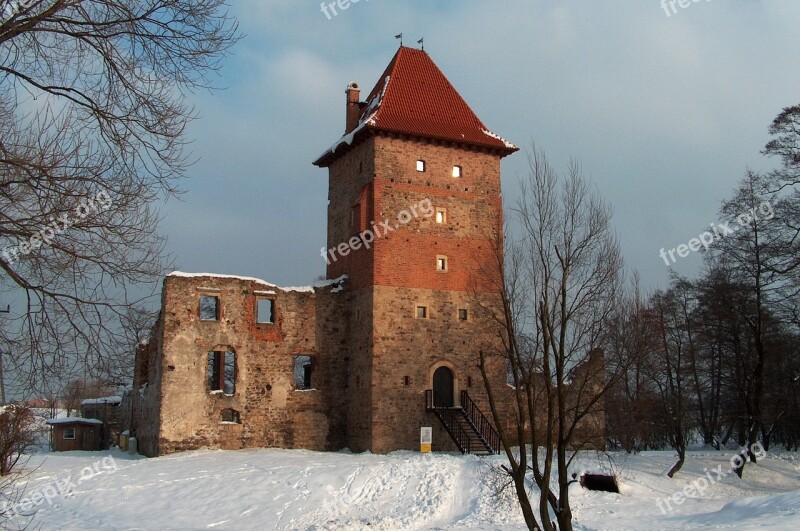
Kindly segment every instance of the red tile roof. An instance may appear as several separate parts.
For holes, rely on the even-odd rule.
[[[426,52],[401,46],[366,100],[357,129],[343,137],[314,163],[319,166],[325,166],[331,162],[335,152],[345,144],[349,146],[358,138],[367,135],[369,131],[384,131],[484,147],[496,150],[504,157],[519,149],[492,132],[482,123]]]

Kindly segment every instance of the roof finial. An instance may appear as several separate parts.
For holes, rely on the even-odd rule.
[[[401,33],[397,35],[396,34],[395,38],[400,40],[400,45],[402,48],[403,44],[403,33]]]
[[[416,42],[421,45],[421,50],[424,51],[424,36],[423,38],[419,38],[421,39]]]

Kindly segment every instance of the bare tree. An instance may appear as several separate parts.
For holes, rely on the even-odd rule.
[[[747,369],[744,379],[742,402],[746,413],[747,431],[747,449],[756,443],[763,428],[762,404],[766,374],[765,369],[769,354],[767,336],[776,330],[770,326],[771,318],[769,306],[780,302],[784,297],[784,280],[778,270],[786,259],[782,246],[785,240],[785,233],[780,224],[772,222],[776,207],[769,202],[769,181],[759,174],[749,172],[731,199],[724,201],[720,210],[722,216],[736,225],[734,230],[722,235],[713,249],[713,258],[718,266],[727,269],[734,283],[747,293],[746,302],[736,309],[746,324],[748,335],[752,342],[752,355],[741,359],[739,367]],[[757,456],[746,449],[742,451],[741,466],[737,467],[736,471],[740,478],[749,453],[750,461],[756,462]]]
[[[158,214],[154,201],[177,193],[177,183],[191,162],[186,151],[185,129],[196,113],[183,101],[186,91],[210,87],[209,77],[237,38],[236,23],[225,13],[225,0],[0,0],[0,295],[20,301],[25,308],[1,340],[12,346],[11,369],[31,387],[49,377],[102,369],[120,334],[118,319],[153,290],[169,262],[163,251],[165,242],[157,232]]]
[[[764,148],[763,154],[780,158],[782,166],[769,174],[767,182],[770,197],[776,213],[773,230],[780,230],[780,244],[774,250],[775,254],[781,258],[770,265],[771,269],[783,279],[783,296],[778,303],[785,320],[800,331],[800,104],[782,110],[770,125],[769,132],[773,137]]]
[[[781,159],[783,168],[775,172],[774,177],[784,186],[800,185],[800,105],[795,105],[784,109],[778,114],[769,127],[769,133],[773,138],[766,145],[762,153],[769,156],[775,156]]]
[[[691,427],[689,423],[689,407],[691,363],[696,357],[694,351],[694,341],[689,313],[690,285],[684,281],[674,281],[671,289],[665,292],[657,292],[652,298],[652,323],[657,333],[658,343],[653,346],[649,365],[651,378],[661,397],[662,408],[659,412],[668,429],[668,439],[670,446],[678,453],[678,459],[668,472],[668,477],[672,478],[682,467],[685,462],[686,452]]]
[[[610,225],[611,211],[584,179],[577,163],[571,163],[565,178],[560,178],[548,163],[544,154],[534,148],[529,157],[530,173],[521,190],[521,198],[514,210],[521,228],[521,237],[505,246],[497,244],[495,270],[486,274],[496,282],[500,296],[497,308],[485,308],[496,323],[513,388],[494,389],[483,371],[491,410],[509,462],[507,469],[529,529],[573,529],[568,487],[572,479],[568,471],[577,451],[591,442],[599,430],[599,446],[603,444],[602,402],[609,389],[618,382],[627,364],[626,359],[604,358],[601,350],[612,322],[622,307],[622,261],[618,243]],[[528,495],[526,480],[529,471],[540,492],[537,523]],[[503,426],[505,406],[512,426]],[[529,457],[525,442],[532,442],[533,450]],[[541,445],[545,456],[541,460],[536,448]],[[550,520],[550,509],[556,517],[555,523]],[[482,367],[488,357],[482,353]],[[519,453],[512,450],[519,443]]]
[[[606,434],[610,448],[621,448],[628,452],[637,452],[650,449],[662,449],[668,442],[669,435],[662,421],[660,397],[651,377],[650,357],[658,340],[652,322],[652,314],[641,294],[638,275],[634,273],[634,280],[629,304],[625,304],[611,325],[606,345],[607,352],[613,359],[630,360],[627,370],[611,390],[606,400],[606,409],[615,413],[606,417]]]

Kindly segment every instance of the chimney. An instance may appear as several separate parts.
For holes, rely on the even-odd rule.
[[[346,91],[347,98],[346,117],[346,129],[345,134],[352,132],[358,125],[361,112],[360,97],[360,88],[356,82],[350,82]]]

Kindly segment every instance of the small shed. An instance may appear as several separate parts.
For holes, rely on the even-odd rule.
[[[103,449],[107,449],[113,444],[118,444],[119,428],[119,416],[120,404],[122,399],[119,395],[99,398],[91,398],[82,401],[80,406],[81,414],[83,418],[100,420],[103,424],[103,429],[101,434],[102,440],[101,442]]]
[[[94,451],[102,450],[102,442],[103,421],[96,419],[90,419],[78,417],[64,417],[66,418],[49,419],[45,422],[51,426],[51,451],[71,451],[75,450]]]

